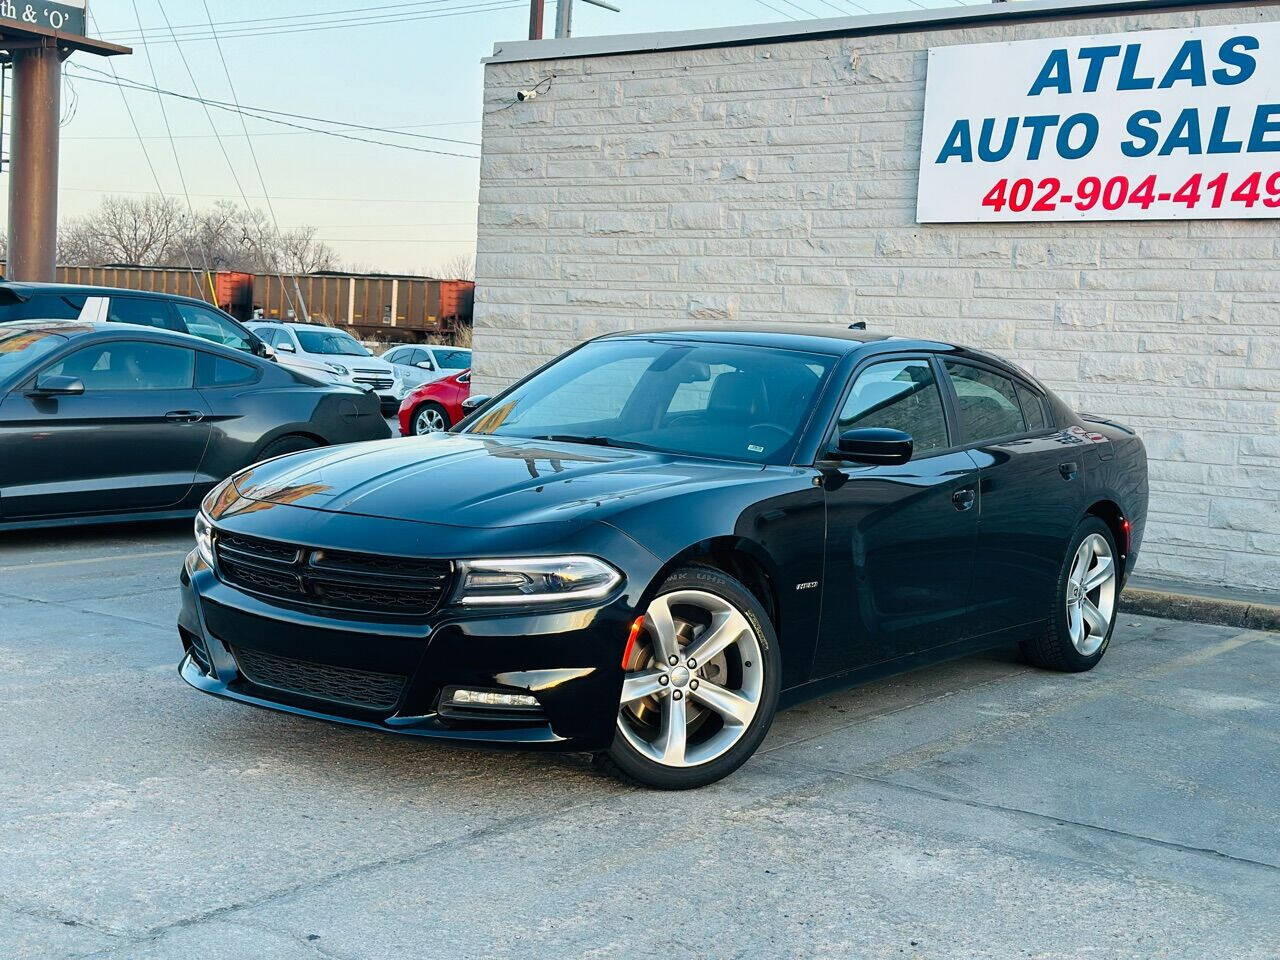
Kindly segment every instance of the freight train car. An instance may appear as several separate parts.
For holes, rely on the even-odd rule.
[[[445,335],[471,322],[475,282],[404,275],[363,275],[335,272],[321,272],[295,276],[224,271],[212,272],[176,268],[109,265],[100,267],[64,266],[57,270],[57,282],[172,293],[212,302],[241,321],[253,319],[323,322],[351,328],[359,337],[406,342],[423,341],[430,335]],[[0,277],[4,276],[4,264],[0,261]]]
[[[254,314],[268,320],[300,320],[307,317],[314,321],[349,327],[359,336],[408,342],[423,340],[428,335],[445,334],[470,321],[474,296],[474,282],[401,275],[360,275],[337,272],[320,272],[301,276],[258,275],[254,278],[253,303]]]
[[[56,282],[69,284],[111,287],[172,294],[201,299],[216,305],[239,319],[248,319],[252,312],[253,274],[227,271],[209,272],[188,269],[123,265],[100,266],[62,266],[57,268]],[[0,276],[4,275],[6,265],[0,262]]]

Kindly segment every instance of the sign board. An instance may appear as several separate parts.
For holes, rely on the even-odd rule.
[[[917,212],[918,222],[1036,221],[1259,218],[1280,217],[1280,22],[1149,31],[1108,35],[941,47],[929,51]]]
[[[0,32],[7,27],[52,29],[64,33],[86,36],[86,10],[87,0],[43,0],[39,2],[27,2],[23,0],[0,0]]]

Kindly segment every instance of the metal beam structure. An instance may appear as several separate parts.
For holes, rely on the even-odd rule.
[[[0,49],[11,63],[11,122],[9,126],[8,200],[9,204],[7,279],[48,282],[55,281],[62,61],[78,50],[103,55],[128,54],[129,48],[92,39],[17,17],[16,6],[0,4]],[[84,4],[70,1],[43,5],[37,13],[51,23],[67,26],[78,11],[82,27]]]
[[[573,0],[557,0],[556,39],[563,39],[571,37]],[[618,7],[604,0],[583,0],[583,2],[614,12],[621,12]]]
[[[56,270],[57,197],[59,151],[60,95],[62,53],[52,44],[12,50],[12,118],[10,133],[9,190],[9,252],[7,275],[10,279],[53,282]]]

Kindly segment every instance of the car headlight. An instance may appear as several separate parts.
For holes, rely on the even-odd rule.
[[[459,579],[453,598],[461,604],[518,604],[597,599],[608,595],[623,579],[622,574],[606,562],[590,556],[564,556],[543,558],[467,560],[458,562]]]
[[[340,364],[326,362],[325,366],[328,371],[339,376],[346,376],[349,372],[348,368]]]
[[[194,525],[194,533],[197,551],[199,556],[210,568],[214,567],[212,540],[212,526],[203,509],[196,514]]]

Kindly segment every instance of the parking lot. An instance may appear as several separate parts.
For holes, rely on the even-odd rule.
[[[727,781],[694,793],[665,794],[628,789],[594,773],[583,757],[491,753],[413,742],[223,702],[191,691],[177,678],[176,576],[190,533],[181,523],[8,534],[0,551],[0,957],[219,958],[602,957],[1276,957],[1280,923],[1280,635],[1122,615],[1110,654],[1093,674],[1059,675],[1029,669],[1008,652],[968,659],[821,699],[783,714],[761,753]]]

